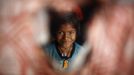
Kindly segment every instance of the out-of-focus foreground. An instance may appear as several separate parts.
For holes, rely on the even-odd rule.
[[[46,44],[48,37],[49,39],[48,27],[49,23],[49,19],[47,13],[46,13],[48,8],[51,8],[59,13],[74,12],[80,16],[84,15],[81,11],[80,7],[89,6],[94,4],[91,3],[95,3],[91,0],[65,0],[67,1],[61,0],[0,0],[0,75],[59,75],[62,73],[55,72],[51,64],[51,61],[46,57],[41,48],[40,45],[44,40]],[[86,57],[84,64],[81,68],[71,72],[69,75],[134,75],[134,20],[134,5],[133,0],[126,0],[128,1],[123,0],[115,1],[115,2],[111,0],[96,0],[96,2],[100,3],[101,7],[95,8],[92,18],[88,20],[87,29],[87,34],[86,40],[88,41],[87,46],[89,44],[91,46],[91,50],[92,54],[91,55]],[[80,61],[84,61],[85,60],[77,59]]]

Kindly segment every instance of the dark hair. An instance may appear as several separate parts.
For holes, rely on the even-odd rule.
[[[53,14],[54,17],[51,18],[50,23],[50,29],[52,37],[54,37],[55,38],[58,31],[60,27],[64,24],[68,23],[73,26],[76,30],[77,36],[79,35],[80,26],[80,22],[77,17],[74,13],[69,13],[62,15],[54,14],[56,15]]]

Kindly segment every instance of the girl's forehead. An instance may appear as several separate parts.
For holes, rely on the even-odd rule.
[[[59,28],[59,29],[64,28],[70,28],[75,29],[75,26],[73,24],[69,23],[66,23],[62,24]]]

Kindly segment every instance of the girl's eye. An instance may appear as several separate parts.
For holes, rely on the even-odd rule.
[[[76,31],[73,31],[69,32],[69,34],[74,34],[75,32]]]
[[[59,35],[63,35],[65,33],[63,32],[58,32]]]

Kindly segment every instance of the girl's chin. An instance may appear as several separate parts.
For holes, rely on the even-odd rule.
[[[62,45],[64,48],[68,48],[71,47],[71,43],[70,45],[68,44],[64,44]]]

